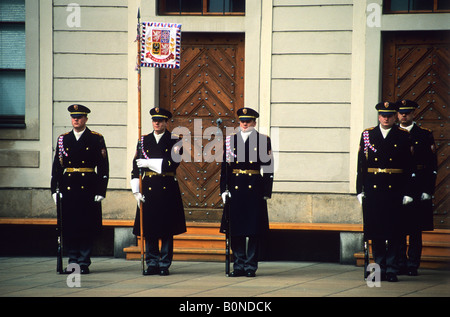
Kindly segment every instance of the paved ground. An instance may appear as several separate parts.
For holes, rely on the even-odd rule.
[[[80,280],[76,280],[74,276],[60,275],[55,272],[55,258],[43,257],[0,257],[0,297],[143,297],[149,296],[154,297],[282,297],[410,297],[450,297],[450,271],[423,269],[419,271],[420,275],[416,277],[400,276],[398,283],[381,282],[381,287],[369,287],[362,277],[362,268],[349,265],[342,265],[334,263],[298,262],[261,262],[255,278],[240,277],[232,278],[224,276],[224,264],[211,262],[187,262],[175,261],[172,265],[169,276],[142,276],[140,261],[130,261],[114,258],[94,258],[91,267],[91,274],[79,276]],[[79,287],[68,287],[68,277],[71,284]]]

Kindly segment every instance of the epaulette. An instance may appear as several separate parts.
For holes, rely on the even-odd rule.
[[[97,135],[101,136],[103,135],[95,131],[91,131],[91,133]]]
[[[374,129],[376,127],[370,127],[372,128],[368,128],[363,131],[370,131]]]
[[[230,139],[230,138],[235,136],[237,133],[235,132],[233,132],[231,133],[227,135],[226,135],[225,139]]]
[[[71,131],[64,133],[59,136],[62,137],[69,134],[70,132]]]
[[[141,134],[140,139],[139,137],[138,142],[141,142],[143,146],[143,142],[144,138],[148,137],[150,134]]]
[[[431,129],[419,126],[419,128],[427,131],[432,133],[433,131]]]

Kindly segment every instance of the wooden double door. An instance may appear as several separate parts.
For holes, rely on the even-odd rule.
[[[160,107],[167,109],[173,113],[173,117],[168,126],[169,130],[182,136],[184,141],[184,150],[183,159],[177,171],[177,176],[180,186],[187,219],[193,221],[217,221],[221,218],[223,207],[220,191],[221,150],[216,145],[222,146],[220,131],[225,134],[225,129],[238,126],[236,111],[244,105],[244,34],[218,34],[182,33],[180,69],[161,69],[159,78],[160,90]],[[216,123],[218,119],[222,120],[221,126]]]
[[[383,77],[383,100],[396,101],[400,99],[407,99],[416,101],[419,105],[414,119],[418,125],[432,130],[436,142],[438,162],[438,171],[435,194],[433,199],[435,228],[450,229],[450,218],[449,214],[450,206],[450,106],[450,69],[449,65],[450,59],[450,31],[425,32],[394,32],[384,34]]]

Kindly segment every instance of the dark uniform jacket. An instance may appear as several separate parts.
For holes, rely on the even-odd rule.
[[[406,232],[409,233],[425,230],[433,230],[433,214],[432,199],[421,201],[422,192],[430,195],[434,195],[437,172],[437,157],[435,151],[436,148],[432,132],[430,130],[422,128],[415,124],[410,131],[410,135],[414,151],[413,155],[415,167],[415,176],[412,187],[413,191],[411,196],[414,200],[412,204],[405,206],[404,211],[404,218],[406,222]]]
[[[221,173],[220,188],[222,193],[228,189],[231,194],[231,198],[227,200],[225,208],[229,207],[231,223],[231,230],[230,232],[232,236],[249,236],[263,234],[268,231],[269,225],[267,203],[264,197],[270,198],[272,193],[273,179],[273,163],[271,147],[271,141],[269,137],[253,130],[249,136],[245,143],[240,132],[227,137],[224,147],[224,157],[221,168]],[[224,216],[222,217],[221,232],[226,232],[227,228],[227,222]],[[263,175],[259,172],[262,167]]]
[[[180,140],[177,136],[174,140],[170,131],[166,131],[157,144],[153,132],[145,136],[138,142],[136,154],[133,163],[131,178],[139,178],[139,169],[137,166],[136,159],[143,158],[162,158],[162,173],[157,175],[149,169],[143,167],[142,188],[142,193],[145,198],[145,203],[143,203],[143,229],[145,238],[160,238],[180,234],[186,232],[186,225],[183,205],[178,182],[175,175],[179,162],[174,160],[176,155],[172,156],[173,152],[181,153],[175,144]],[[137,209],[133,233],[140,236],[140,212],[138,207]]]
[[[62,217],[63,233],[64,237],[78,238],[79,237],[91,237],[101,230],[102,220],[102,210],[101,203],[93,201],[96,195],[106,197],[106,192],[109,176],[109,164],[107,150],[104,139],[102,135],[87,128],[77,142],[73,131],[59,136],[52,169],[51,188],[52,194],[55,193],[58,185],[63,196],[62,201]]]
[[[380,238],[387,239],[402,234],[402,227],[404,223],[401,218],[401,210],[403,197],[412,195],[410,186],[413,172],[412,150],[408,132],[394,125],[386,137],[383,137],[379,126],[366,130],[362,133],[358,155],[357,180],[357,193],[364,192],[363,208],[364,233],[368,239]]]

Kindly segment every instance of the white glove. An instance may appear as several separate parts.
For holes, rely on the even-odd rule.
[[[141,201],[144,202],[145,202],[145,198],[139,191],[140,187],[139,180],[138,178],[132,178],[130,182],[132,192],[138,204],[139,205]]]
[[[104,199],[106,198],[100,195],[96,195],[94,198],[95,203],[96,202],[100,202]]]
[[[150,169],[155,172],[159,174],[161,173],[162,169],[162,163],[163,159],[161,158],[156,158],[154,159],[137,159],[136,161],[138,168],[146,168]]]
[[[140,202],[146,203],[145,202],[145,197],[140,193],[138,192],[133,194],[139,206]]]
[[[57,203],[57,193],[56,192],[52,194],[52,197],[56,206]],[[62,193],[58,194],[60,195],[60,199],[62,199]]]
[[[403,199],[403,205],[406,205],[412,202],[413,200],[414,199],[408,196],[404,196]]]
[[[228,191],[226,191],[221,194],[221,195],[223,203],[225,204],[226,202],[227,197],[230,197],[231,199],[231,193]]]
[[[422,201],[426,200],[430,200],[431,199],[431,195],[430,195],[426,193],[422,193],[421,198]]]
[[[361,205],[362,205],[363,201],[363,198],[365,198],[365,194],[366,193],[362,192],[358,194],[357,197],[358,200]]]

